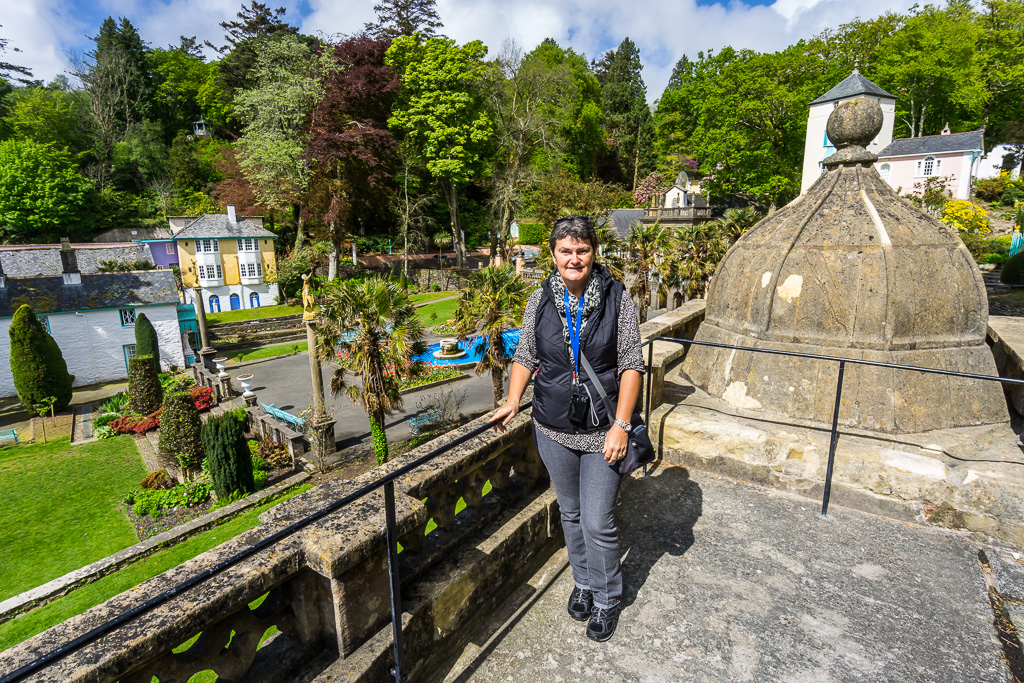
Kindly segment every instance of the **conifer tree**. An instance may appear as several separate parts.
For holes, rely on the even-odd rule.
[[[226,415],[209,418],[202,426],[201,435],[204,452],[207,460],[207,466],[215,490],[219,498],[226,498],[236,491],[250,493],[255,490],[251,456],[241,427],[237,420]]]
[[[156,331],[152,324],[144,313],[139,313],[136,318],[135,326],[136,356],[151,356],[156,362],[159,368],[159,360],[160,356]]]
[[[68,373],[66,362],[57,343],[45,330],[29,305],[23,305],[15,312],[9,329],[10,341],[10,365],[17,394],[22,405],[30,410],[49,397],[54,397],[53,410],[60,411],[71,402],[74,376]]]
[[[443,25],[437,13],[435,0],[383,0],[373,6],[378,21],[366,24],[365,29],[374,39],[390,41],[399,36],[411,36],[417,33],[421,34],[423,38],[440,37],[439,31]]]

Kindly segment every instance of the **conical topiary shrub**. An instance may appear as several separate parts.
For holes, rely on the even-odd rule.
[[[162,391],[156,366],[152,356],[142,356],[136,355],[129,360],[128,392],[129,398],[129,408],[134,413],[142,415],[149,415],[161,407]]]
[[[55,411],[63,410],[71,401],[74,376],[68,374],[66,362],[57,343],[45,330],[29,305],[21,305],[14,315],[9,329],[10,341],[10,364],[16,391],[22,405],[30,410],[47,398],[52,397],[56,399],[52,406]]]
[[[156,331],[152,324],[144,313],[139,313],[136,318],[135,325],[136,356],[152,356],[159,370],[159,362],[160,356]]]
[[[255,489],[251,457],[241,426],[237,420],[227,414],[209,418],[202,426],[201,435],[209,473],[218,498],[226,498],[236,491],[251,494]]]
[[[195,402],[187,391],[171,391],[163,398],[159,431],[159,452],[161,456],[175,458],[188,477],[202,464],[203,452],[200,430],[201,424]]]

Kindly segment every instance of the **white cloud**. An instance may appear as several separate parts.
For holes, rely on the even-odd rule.
[[[662,93],[676,60],[685,53],[693,59],[698,51],[730,46],[771,52],[858,17],[871,18],[887,10],[905,11],[913,0],[779,0],[770,5],[752,6],[733,0],[727,4],[697,5],[695,0],[650,0],[643,3],[609,0],[527,0],[515,4],[506,0],[437,0],[445,33],[460,43],[481,39],[494,56],[507,36],[515,39],[527,52],[548,36],[594,59],[629,36],[640,48],[650,101]],[[93,34],[105,13],[128,16],[149,43],[157,47],[177,42],[179,34],[219,42],[223,35],[218,23],[234,16],[242,0],[104,0],[90,5],[87,0],[34,0],[6,3],[1,32],[25,52],[16,55],[42,78],[50,78],[64,69],[64,51],[89,47],[84,34]],[[287,0],[288,18],[306,33],[331,35],[356,33],[374,17],[372,0],[310,0],[303,5]]]

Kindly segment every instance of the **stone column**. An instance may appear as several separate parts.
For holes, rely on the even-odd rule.
[[[317,352],[315,321],[306,319],[306,332],[314,405],[313,415],[310,421],[310,430],[309,439],[313,458],[316,463],[323,463],[326,457],[335,450],[334,431],[335,420],[329,418],[325,405],[325,396],[323,384],[321,367]]]
[[[209,371],[214,373],[214,366],[212,360],[216,353],[215,349],[210,346],[204,306],[202,299],[202,291],[200,287],[193,287],[194,304],[200,336],[201,347],[198,351],[201,365]]]

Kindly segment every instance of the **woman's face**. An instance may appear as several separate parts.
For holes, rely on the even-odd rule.
[[[572,237],[565,237],[555,242],[554,260],[559,273],[567,285],[586,282],[591,273],[596,257],[593,247],[587,242],[578,240]]]

